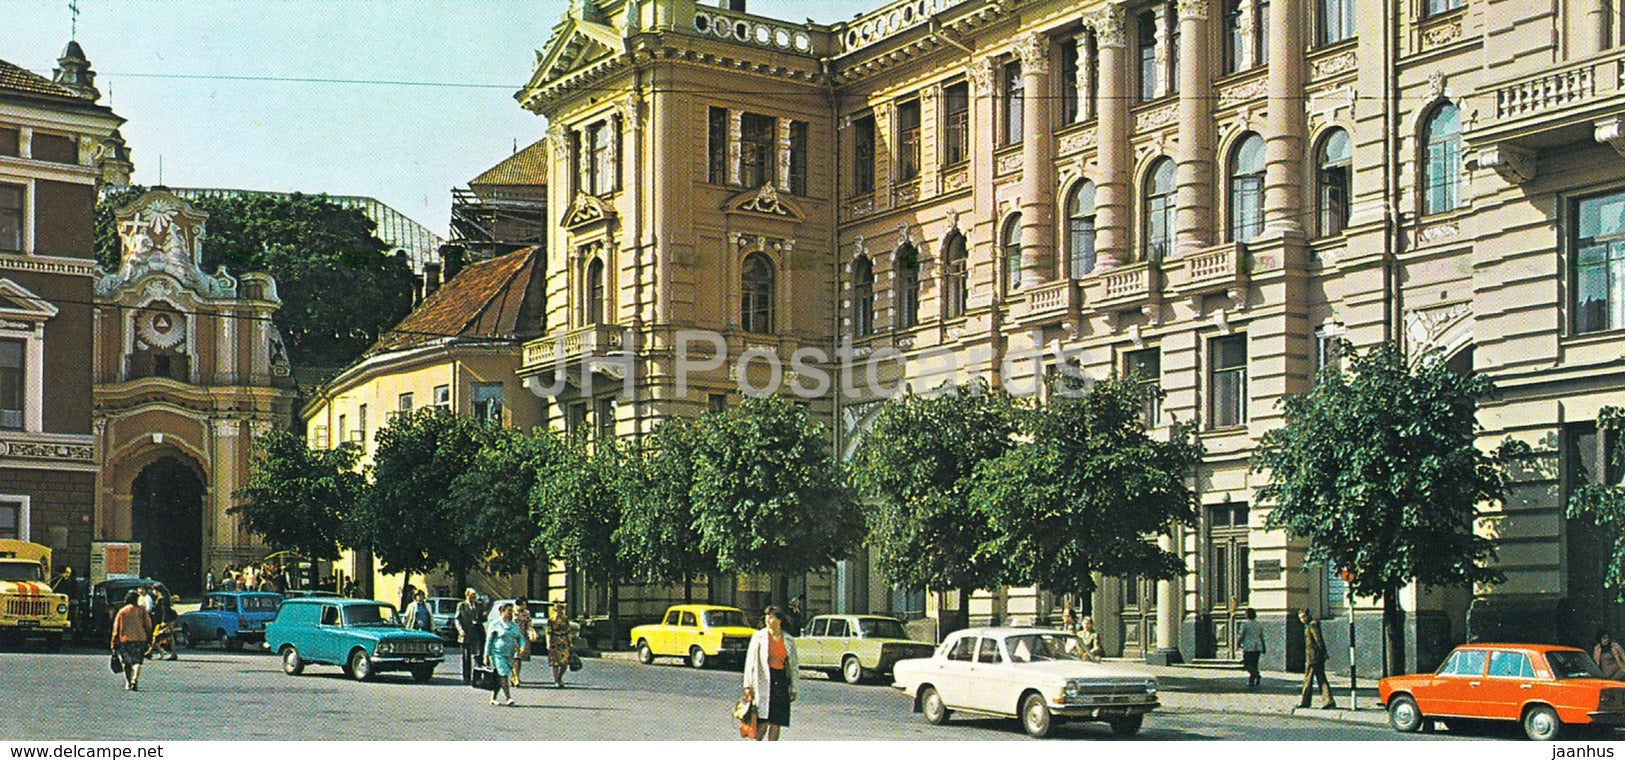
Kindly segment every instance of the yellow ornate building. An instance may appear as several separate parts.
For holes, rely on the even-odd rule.
[[[728,404],[747,388],[807,395],[848,452],[880,399],[901,387],[924,390],[981,376],[1018,393],[1037,392],[1045,375],[1072,367],[1091,377],[1135,367],[1158,379],[1168,398],[1147,415],[1153,428],[1195,419],[1208,453],[1198,474],[1200,523],[1165,542],[1185,555],[1188,574],[1172,583],[1109,578],[1092,603],[1111,652],[1161,660],[1233,656],[1233,620],[1250,605],[1268,625],[1274,667],[1295,666],[1301,633],[1291,609],[1350,614],[1334,578],[1304,564],[1304,546],[1263,526],[1247,461],[1261,434],[1280,423],[1278,399],[1307,389],[1338,339],[1442,350],[1459,370],[1492,373],[1502,389],[1481,411],[1486,442],[1515,435],[1538,449],[1504,509],[1487,514],[1479,529],[1497,537],[1507,582],[1493,588],[1407,591],[1408,663],[1426,668],[1468,635],[1537,637],[1573,643],[1625,617],[1601,592],[1602,546],[1563,517],[1562,501],[1577,482],[1605,477],[1594,421],[1600,406],[1625,400],[1625,117],[1625,24],[1608,2],[1544,4],[1523,0],[1165,0],[1122,2],[903,0],[833,25],[784,21],[685,0],[578,0],[559,22],[518,100],[548,121],[557,227],[548,239],[548,334],[526,345],[520,373],[535,391],[554,397],[553,424],[635,436],[663,418]],[[859,558],[843,563],[813,608],[915,612],[920,595],[894,592]],[[972,600],[973,618],[1049,619],[1064,590],[1004,589]],[[1328,626],[1336,667],[1346,667],[1345,626]]]

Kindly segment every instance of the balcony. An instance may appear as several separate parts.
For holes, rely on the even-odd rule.
[[[1173,264],[1169,269],[1171,289],[1183,295],[1193,295],[1213,292],[1230,291],[1240,292],[1245,290],[1250,279],[1251,263],[1245,243],[1229,242],[1201,250]]]
[[[1478,93],[1480,111],[1492,113],[1464,132],[1464,140],[1476,151],[1480,165],[1495,170],[1513,183],[1526,181],[1534,176],[1537,151],[1582,143],[1606,142],[1625,153],[1625,51],[1610,50],[1586,60],[1501,83],[1491,83]]]
[[[622,337],[620,328],[610,325],[590,325],[548,335],[526,343],[523,348],[523,370],[539,370],[551,364],[567,364],[587,358],[602,357],[622,348]]]
[[[1085,280],[1082,286],[1086,300],[1093,306],[1104,310],[1146,306],[1161,299],[1162,275],[1159,266],[1146,262],[1139,262],[1114,269]]]
[[[1070,280],[1063,279],[1034,287],[1027,292],[1025,314],[1028,319],[1064,314],[1079,306],[1079,288]]]

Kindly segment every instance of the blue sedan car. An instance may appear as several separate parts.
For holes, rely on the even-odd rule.
[[[175,622],[179,644],[191,648],[204,641],[219,641],[224,649],[235,650],[242,649],[244,642],[258,642],[264,639],[265,625],[276,616],[282,597],[276,593],[253,592],[212,592],[206,595],[198,610],[181,614]]]
[[[310,664],[338,665],[358,681],[369,681],[379,672],[406,670],[420,683],[429,682],[436,666],[443,661],[443,643],[439,636],[428,632],[404,629],[391,622],[394,611],[390,605],[370,600],[321,597],[285,599],[274,620],[266,627],[266,648],[281,655],[283,668],[287,674],[297,676]]]

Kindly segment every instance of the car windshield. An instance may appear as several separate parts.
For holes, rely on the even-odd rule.
[[[898,621],[889,619],[861,618],[857,621],[861,638],[907,639],[908,637],[902,626]]]
[[[1009,636],[1006,641],[1012,662],[1019,663],[1047,661],[1080,661],[1084,659],[1081,643],[1075,635],[1062,633],[1034,633]]]
[[[1602,673],[1592,658],[1587,653],[1576,651],[1555,651],[1546,653],[1545,657],[1555,677],[1559,679],[1586,678],[1603,678]]]
[[[748,627],[742,612],[738,610],[714,610],[703,613],[704,624],[708,627]]]
[[[450,615],[455,613],[459,601],[455,599],[439,599],[435,601],[434,610],[434,614]]]
[[[348,626],[371,626],[390,625],[390,618],[393,614],[393,608],[386,605],[351,605],[343,608],[344,623]]]
[[[35,562],[22,562],[0,562],[0,581],[45,581],[42,566]]]
[[[274,612],[279,608],[280,598],[275,596],[248,596],[241,598],[241,607],[244,612]]]

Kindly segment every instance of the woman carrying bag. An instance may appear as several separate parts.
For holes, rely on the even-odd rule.
[[[752,636],[745,661],[743,676],[744,697],[754,705],[759,727],[754,738],[775,741],[779,739],[781,729],[790,725],[791,704],[797,697],[798,667],[795,638],[784,632],[781,611],[775,605],[765,610],[765,625]]]

